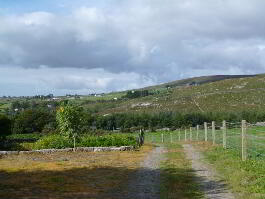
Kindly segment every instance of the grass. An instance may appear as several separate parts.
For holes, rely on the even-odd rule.
[[[86,152],[66,153],[38,154],[11,156],[0,159],[0,198],[49,198],[53,199],[62,198],[105,198],[114,199],[113,190],[121,190],[126,186],[129,176],[134,174],[139,167],[140,163],[148,152],[153,149],[151,145],[145,145],[139,151],[121,152],[104,152],[92,153]]]
[[[195,181],[195,174],[191,167],[191,164],[189,160],[185,159],[185,155],[182,147],[178,144],[167,144],[166,146],[168,150],[165,155],[167,159],[162,163],[161,168],[162,172],[161,175],[162,179],[161,188],[161,198],[166,199],[184,199],[188,198],[195,199],[204,198],[203,193],[199,190],[199,186]]]
[[[213,146],[203,143],[205,144],[200,143],[200,148],[204,153],[207,161],[209,161],[217,170],[222,176],[228,184],[230,184],[233,190],[240,198],[245,199],[258,199],[265,198],[265,160],[260,160],[250,159],[244,162],[241,159],[237,151],[233,149],[227,150],[222,149],[222,147],[218,146],[213,147]]]

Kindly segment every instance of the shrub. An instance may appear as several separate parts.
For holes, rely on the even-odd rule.
[[[42,137],[42,135],[38,133],[34,133],[30,134],[14,134],[7,136],[7,139],[14,140],[21,140],[19,139],[24,140],[29,139],[33,139],[37,140]]]
[[[72,139],[70,139],[66,137],[59,135],[48,135],[50,136],[45,136],[43,137],[34,144],[33,148],[36,149],[58,149],[69,148],[73,147],[73,143]]]
[[[82,137],[81,136],[80,142],[78,145],[78,146],[87,147],[98,147],[121,146],[136,146],[137,144],[136,138],[134,136],[123,134],[108,134],[110,135],[98,136],[90,136],[86,135]]]

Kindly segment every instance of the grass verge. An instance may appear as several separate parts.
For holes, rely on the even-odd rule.
[[[203,194],[200,190],[198,185],[195,180],[195,174],[191,167],[191,164],[189,160],[185,159],[185,155],[182,146],[179,144],[169,144],[165,145],[168,151],[165,153],[166,159],[161,166],[162,173],[161,171],[161,180],[162,178],[161,187],[161,198],[166,199],[183,199],[190,198],[195,199],[204,198]]]
[[[256,160],[252,159],[243,162],[238,154],[238,151],[233,149],[225,150],[219,146],[214,147],[206,144],[200,144],[200,149],[203,150],[206,160],[211,163],[222,176],[226,181],[231,186],[234,193],[237,193],[238,197],[244,199],[258,199],[265,198],[265,160]]]

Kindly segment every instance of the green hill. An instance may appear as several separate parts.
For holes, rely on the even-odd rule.
[[[222,111],[240,112],[245,110],[250,111],[259,111],[263,109],[265,110],[265,74],[260,75],[250,76],[214,76],[193,78],[171,82],[166,84],[145,88],[154,94],[145,97],[141,97],[133,99],[124,99],[121,97],[117,100],[99,101],[92,103],[84,103],[84,106],[94,110],[100,114],[106,114],[118,112],[149,112],[172,111],[177,111],[185,113],[194,112],[224,112]]]

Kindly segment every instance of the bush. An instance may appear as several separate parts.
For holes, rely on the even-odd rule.
[[[98,136],[88,136],[88,135],[81,137],[80,142],[78,145],[78,146],[87,147],[103,147],[118,146],[116,147],[123,146],[135,146],[137,145],[137,141],[135,137],[130,135],[122,134],[108,134],[110,135]]]
[[[123,146],[137,146],[137,141],[135,137],[131,135],[121,134],[109,134],[107,135],[101,136],[97,136],[85,135],[78,139],[77,140],[76,146],[83,147],[103,147],[118,146],[116,147]],[[33,149],[55,149],[72,148],[74,144],[73,143],[73,139],[64,136],[58,135],[52,135],[48,136],[44,136],[34,144]]]
[[[72,148],[73,146],[73,140],[63,136],[59,135],[48,135],[50,136],[45,136],[39,140],[34,144],[33,149],[55,149]]]
[[[34,133],[30,134],[14,134],[7,136],[7,139],[14,140],[21,140],[19,139],[24,140],[29,139],[33,139],[37,140],[42,137],[42,135],[37,133]]]

